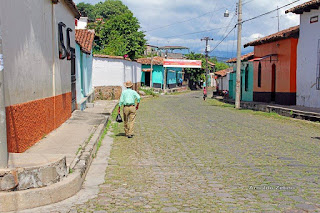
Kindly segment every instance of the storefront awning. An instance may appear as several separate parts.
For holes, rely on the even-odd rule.
[[[270,54],[262,57],[254,58],[248,61],[255,62],[265,60],[269,60],[270,62],[273,61],[278,61],[278,54]]]

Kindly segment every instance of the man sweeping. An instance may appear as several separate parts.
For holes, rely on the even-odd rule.
[[[123,91],[121,95],[119,104],[118,113],[120,113],[120,107],[123,105],[124,128],[126,136],[129,138],[133,138],[133,133],[134,125],[136,114],[136,110],[138,110],[140,101],[140,97],[138,93],[136,91],[132,90],[133,84],[131,81],[128,81],[124,84],[127,89]],[[137,100],[137,105],[136,103]]]

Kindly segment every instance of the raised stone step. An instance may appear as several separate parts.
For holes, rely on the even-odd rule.
[[[10,153],[9,156],[8,169],[0,169],[0,191],[17,191],[35,188],[45,187],[58,182],[62,179],[67,176],[68,173],[66,164],[66,160],[65,156],[61,155],[38,154],[16,153]]]

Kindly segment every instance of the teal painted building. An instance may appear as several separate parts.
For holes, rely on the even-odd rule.
[[[76,57],[75,61],[76,75],[76,97],[77,109],[82,110],[86,109],[86,103],[93,101],[94,97],[94,90],[92,82],[92,65],[93,59],[92,48],[94,36],[94,32],[90,30],[76,30],[76,42],[75,53]]]
[[[253,66],[253,62],[249,61],[253,58],[253,53],[249,53],[249,54],[242,56],[241,69],[241,101],[246,101],[250,102],[253,101],[253,79],[254,75]],[[228,65],[233,67],[233,71],[230,75],[229,84],[229,98],[234,99],[235,99],[236,89],[236,59],[232,59],[228,61],[227,60]]]
[[[164,78],[164,71],[165,69],[162,64],[163,63],[163,59],[162,58],[162,63],[160,57],[155,57],[154,60],[155,65],[153,65],[152,78],[152,85],[150,85],[150,79],[151,63],[151,59],[139,59],[138,62],[142,64],[142,70],[141,81],[142,85],[147,86],[149,86],[155,88],[163,88]],[[167,84],[166,88],[168,88],[168,89],[177,87],[179,82],[179,79],[182,78],[182,68],[167,68],[167,78],[166,80]]]
[[[241,101],[253,101],[253,63],[251,62],[244,62],[246,63],[242,63],[241,70]],[[230,73],[229,86],[229,98],[234,99],[235,99],[236,89],[236,65],[234,68],[234,72]]]

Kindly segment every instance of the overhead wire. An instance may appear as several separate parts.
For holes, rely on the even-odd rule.
[[[267,12],[246,20],[242,21],[242,23],[244,23],[261,17],[272,13],[278,10],[283,8],[300,1],[301,0],[296,0],[292,2],[277,8],[273,10]],[[232,21],[235,16],[234,16],[230,22],[227,27],[216,28],[207,30],[199,31],[188,33],[173,36],[165,37],[166,39],[180,36],[182,36],[197,34],[217,30],[226,28],[226,32],[229,27]],[[182,21],[173,23],[172,24],[156,28],[145,32],[149,32],[155,30],[164,28],[175,25],[176,24],[182,23],[196,19],[204,16],[210,13],[215,12],[213,11],[211,11],[196,17]],[[210,53],[216,49],[230,34],[236,27],[238,25],[236,24],[220,42],[210,51],[208,52]],[[249,0],[245,2],[242,4],[246,4],[251,2],[255,0]],[[224,8],[219,8],[221,9],[215,10],[216,11],[223,9]]]
[[[170,38],[175,37],[188,35],[197,34],[205,32],[210,32],[211,31],[223,29],[228,28],[226,27],[221,27],[219,28],[215,28],[207,30],[202,31],[198,31],[189,33],[176,35],[167,37],[163,37],[166,38]]]
[[[208,52],[211,53],[212,52],[225,40],[229,35],[236,27],[236,24],[228,33],[214,48],[210,51]]]
[[[296,0],[292,2],[282,6],[270,11],[259,15],[249,19],[243,21],[240,23],[243,23],[256,19],[269,14],[283,8],[295,3],[300,1],[301,0]],[[238,24],[236,24],[232,30],[216,45],[214,49],[212,49],[209,53],[215,50],[229,35],[232,31],[233,30],[235,29]],[[249,3],[248,1],[247,3]]]
[[[241,4],[244,5],[253,1],[256,1],[254,0],[249,0]]]
[[[227,32],[231,24],[236,16],[236,13],[235,13],[228,24],[224,33],[222,34],[225,36],[221,36],[221,39],[220,44],[219,42],[217,46],[214,46],[216,47],[212,50],[208,52],[210,53],[219,46],[222,42],[223,41],[224,41],[236,26],[232,28],[230,32],[228,34]]]
[[[243,23],[256,19],[269,14],[274,12],[278,10],[288,6],[295,3],[300,1],[301,0],[296,0],[283,6],[279,7],[275,9],[259,15],[249,19],[242,21],[242,23]]]

